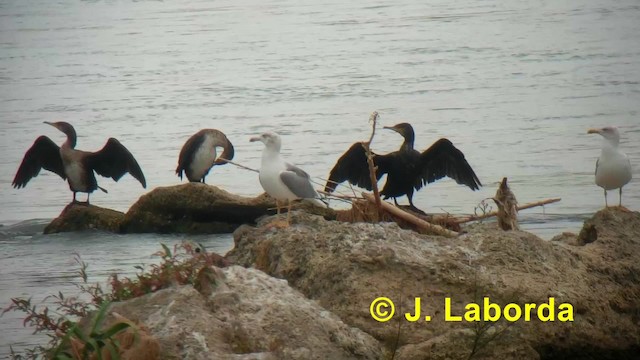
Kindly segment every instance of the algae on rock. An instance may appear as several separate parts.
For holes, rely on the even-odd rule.
[[[102,230],[112,232],[119,232],[121,223],[125,217],[124,213],[114,210],[100,207],[83,203],[71,203],[66,206],[58,217],[45,227],[44,234],[90,230]]]

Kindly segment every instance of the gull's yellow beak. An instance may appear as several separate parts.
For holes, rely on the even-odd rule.
[[[587,133],[590,134],[599,134],[601,133],[601,129],[595,129],[591,128],[593,129],[589,129]]]

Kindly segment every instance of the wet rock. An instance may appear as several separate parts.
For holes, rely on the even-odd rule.
[[[119,232],[121,223],[124,218],[125,214],[121,212],[106,208],[80,203],[71,203],[64,208],[60,215],[44,228],[44,233],[47,234],[65,232],[80,231],[93,229],[114,232]]]
[[[276,207],[274,201],[266,195],[250,198],[242,197],[228,192],[217,187],[201,183],[188,183],[179,185],[166,187],[159,187],[144,195],[129,209],[122,224],[122,232],[129,233],[228,233],[245,223],[254,223],[257,218],[273,212],[270,208]]]
[[[67,205],[59,217],[45,228],[45,233],[75,231],[93,229],[125,233],[180,233],[199,234],[230,233],[243,224],[255,224],[258,218],[275,213],[275,201],[265,193],[253,198],[239,196],[210,185],[199,183],[189,183],[180,185],[167,187],[159,187],[144,195],[132,206],[126,214],[105,208],[79,203]],[[317,206],[308,202],[296,202],[293,208],[322,216],[326,219],[336,219],[336,212],[329,208]]]
[[[338,316],[346,323],[365,331],[383,343],[396,359],[451,359],[455,358],[494,359],[541,359],[564,358],[634,359],[640,347],[640,213],[607,208],[596,214],[584,225],[596,229],[597,237],[590,242],[573,245],[560,241],[546,241],[523,231],[503,232],[494,224],[479,224],[468,228],[468,233],[454,239],[423,235],[401,229],[394,223],[366,224],[350,224],[328,221],[316,216],[296,212],[290,228],[278,229],[268,226],[271,218],[262,220],[257,228],[244,225],[234,233],[235,247],[227,256],[233,263],[261,270],[275,277],[287,280],[290,285]],[[450,315],[465,315],[465,305],[479,303],[482,309],[485,297],[502,308],[511,303],[519,305],[523,312],[519,321],[445,321],[447,297],[451,301]],[[383,296],[394,300],[396,314],[389,322],[376,322],[369,313],[372,300]],[[554,299],[555,321],[543,322],[538,317],[538,306],[549,302]],[[560,322],[558,315],[564,303],[572,305],[574,322]],[[414,314],[416,297],[421,297],[422,318],[415,322],[406,321],[404,313]],[[524,309],[526,303],[537,304],[535,309]],[[424,315],[431,315],[431,322],[424,321]],[[524,314],[530,314],[530,321],[525,321]]]
[[[145,326],[151,336],[158,341],[163,359],[380,359],[383,355],[383,349],[375,339],[361,331],[345,324],[336,316],[290,287],[285,281],[273,278],[257,270],[233,266],[223,269],[212,269],[211,280],[215,284],[208,295],[203,295],[190,286],[174,287],[124,302],[113,304],[110,310]]]

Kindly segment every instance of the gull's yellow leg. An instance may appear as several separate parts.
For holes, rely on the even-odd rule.
[[[292,204],[291,200],[288,200],[288,207],[287,222],[287,226],[291,225],[290,224],[291,210]]]

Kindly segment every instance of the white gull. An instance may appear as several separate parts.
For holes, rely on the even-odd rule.
[[[622,187],[628,183],[632,177],[632,169],[629,159],[626,154],[619,150],[620,135],[617,127],[605,127],[600,129],[589,129],[587,134],[600,134],[604,139],[600,156],[596,162],[595,179],[595,183],[604,189],[605,205],[607,208],[607,190],[619,189],[619,206],[621,206]]]
[[[281,144],[281,139],[279,135],[270,131],[259,136],[250,138],[250,142],[261,141],[265,146],[262,156],[261,167],[259,171],[259,181],[265,191],[276,200],[278,214],[280,209],[279,202],[284,201],[288,202],[288,207],[287,226],[290,220],[291,201],[298,199],[310,199],[316,204],[321,205],[318,194],[311,183],[309,175],[303,170],[296,166],[286,162],[282,158],[280,154]]]

